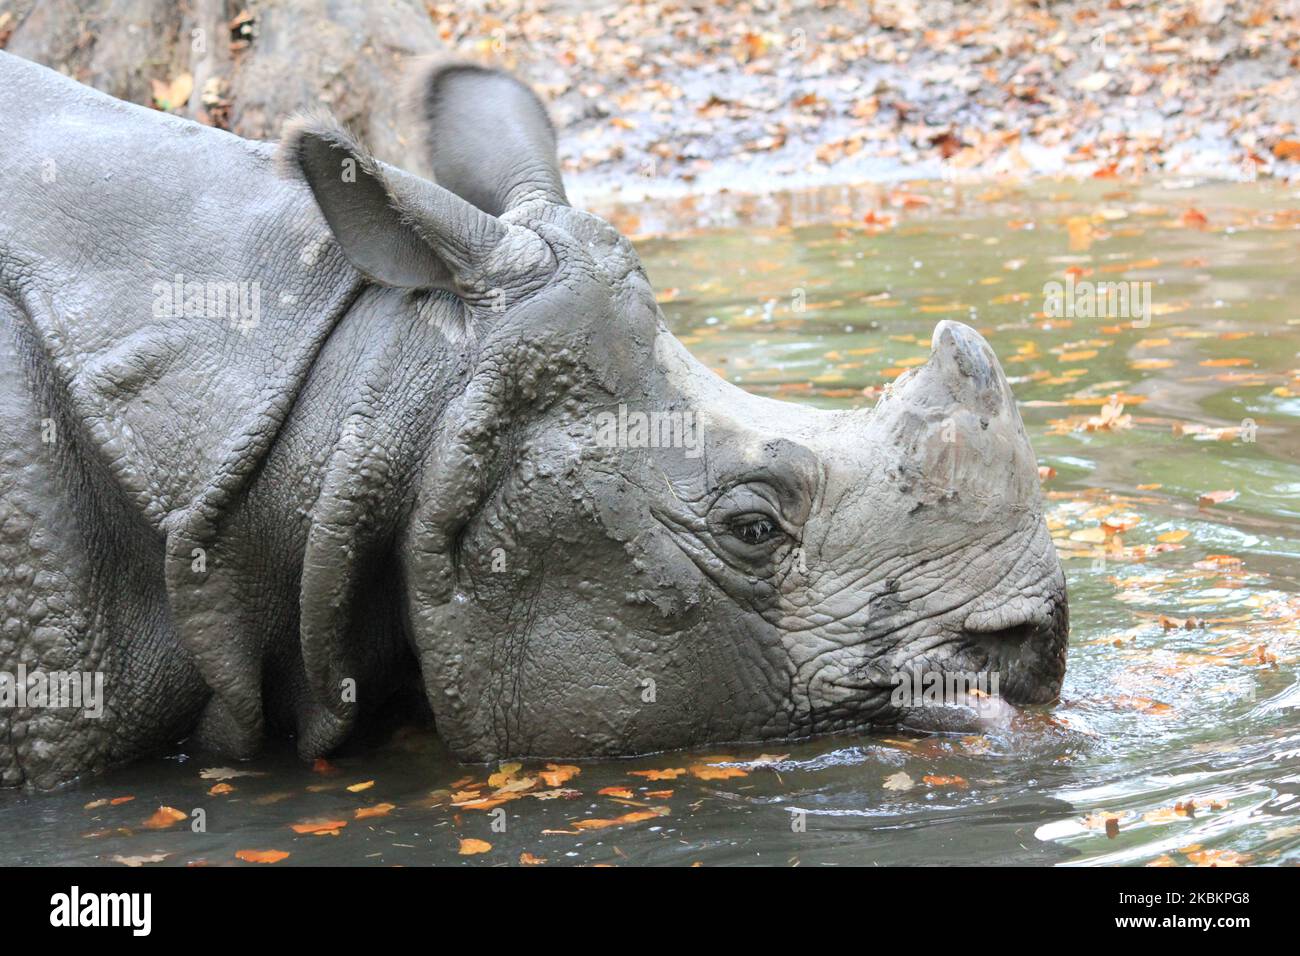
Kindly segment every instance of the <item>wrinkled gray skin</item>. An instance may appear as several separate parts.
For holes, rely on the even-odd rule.
[[[454,65],[430,72],[424,104],[437,185],[376,163],[328,121],[295,124],[278,149],[122,103],[0,53],[0,601],[0,669],[100,670],[107,680],[107,710],[98,721],[70,709],[0,710],[0,783],[44,787],[148,753],[188,734],[237,758],[255,754],[266,732],[293,732],[304,757],[326,754],[397,686],[419,679],[443,740],[462,760],[631,754],[704,743],[789,738],[909,721],[889,700],[896,671],[995,671],[1010,702],[1051,701],[1064,674],[1067,606],[1063,577],[1042,517],[1035,460],[1003,373],[983,338],[960,323],[939,324],[928,364],[904,376],[873,410],[826,412],[749,395],[711,374],[667,330],[635,251],[604,221],[566,205],[546,115],[530,92],[505,75]],[[157,316],[155,285],[191,281],[259,282],[260,320],[244,329],[225,315]],[[702,449],[602,446],[598,415],[630,409],[697,415]]]

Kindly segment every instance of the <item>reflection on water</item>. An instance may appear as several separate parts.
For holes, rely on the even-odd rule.
[[[0,861],[239,865],[274,850],[290,863],[657,864],[1119,863],[1175,865],[1300,862],[1300,683],[1300,342],[1298,197],[1272,186],[1172,189],[1091,185],[858,190],[611,211],[628,234],[671,232],[637,243],[671,326],[706,364],[747,389],[831,408],[870,404],[895,377],[924,361],[935,321],[963,319],[987,334],[1011,378],[1043,469],[1050,525],[1068,572],[1073,630],[1069,669],[1060,705],[1021,714],[1007,727],[979,736],[859,736],[597,763],[464,768],[450,761],[428,729],[407,727],[315,768],[300,765],[286,744],[245,766],[180,751],[52,795],[0,793]],[[1149,322],[1129,315],[1045,316],[1045,282],[1151,282]],[[193,832],[194,810],[203,810],[204,832]]]

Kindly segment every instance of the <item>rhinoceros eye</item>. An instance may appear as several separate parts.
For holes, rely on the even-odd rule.
[[[731,520],[729,529],[732,534],[746,544],[752,546],[764,544],[783,534],[780,528],[772,518],[760,513],[751,513],[739,516]]]

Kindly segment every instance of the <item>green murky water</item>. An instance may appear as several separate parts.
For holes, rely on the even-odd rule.
[[[291,863],[507,865],[526,853],[549,864],[619,864],[1297,863],[1300,859],[1300,451],[1300,195],[1275,187],[1140,188],[1105,182],[1015,190],[988,186],[856,191],[618,210],[615,219],[631,234],[691,222],[696,229],[638,243],[672,327],[706,363],[745,388],[826,407],[868,404],[900,371],[924,360],[934,322],[953,317],[978,326],[1004,361],[1044,471],[1049,517],[1071,588],[1072,641],[1062,701],[982,737],[843,737],[802,744],[668,755],[555,769],[528,764],[489,782],[487,770],[456,766],[427,731],[405,729],[336,757],[328,773],[302,766],[281,747],[211,792],[223,761],[184,750],[53,795],[0,794],[0,862],[112,862],[115,857],[160,857],[159,864],[239,865],[238,850],[281,850]],[[1133,314],[1046,316],[1045,282],[1150,282],[1149,322]],[[162,805],[191,815],[161,830],[143,824]],[[491,844],[483,853],[460,856],[463,839]],[[193,811],[203,810],[205,832],[193,832]],[[294,832],[306,820],[326,833]]]

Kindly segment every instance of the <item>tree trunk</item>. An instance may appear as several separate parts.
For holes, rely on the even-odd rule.
[[[357,132],[380,158],[416,172],[428,173],[413,123],[400,100],[416,58],[441,51],[437,30],[422,0],[378,0],[360,5],[352,0],[49,0],[0,0],[0,45],[12,53],[59,70],[97,89],[139,104],[158,107],[256,139],[277,139],[284,119],[303,110],[326,109]]]

